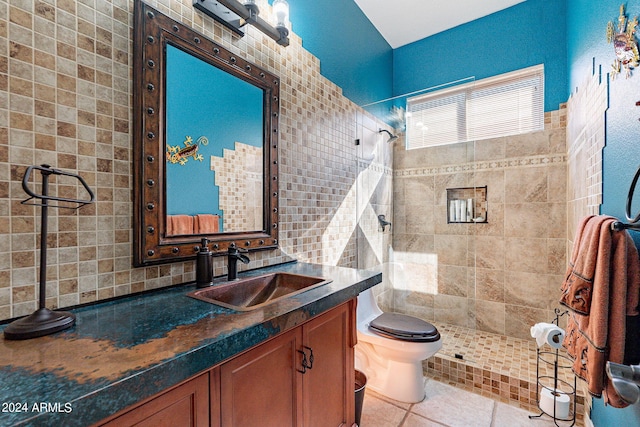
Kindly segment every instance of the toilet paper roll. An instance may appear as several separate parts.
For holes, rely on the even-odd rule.
[[[550,345],[553,348],[557,349],[561,348],[565,333],[563,329],[552,323],[538,323],[531,327],[531,336],[536,339],[539,348],[546,343]]]
[[[558,419],[568,419],[569,417],[570,398],[568,394],[555,390],[543,387],[541,391],[540,402],[540,409],[549,415]],[[554,411],[554,403],[555,405],[555,414]]]

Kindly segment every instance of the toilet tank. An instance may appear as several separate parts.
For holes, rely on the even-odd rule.
[[[357,315],[357,323],[358,327],[368,328],[368,323],[383,313],[381,309],[378,306],[372,288],[370,288],[358,294]]]

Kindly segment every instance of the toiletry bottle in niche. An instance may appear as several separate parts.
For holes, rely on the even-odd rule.
[[[208,246],[208,239],[202,237],[201,246],[198,252],[196,262],[196,284],[197,288],[204,288],[212,285],[213,279],[213,271],[212,252],[209,251]]]

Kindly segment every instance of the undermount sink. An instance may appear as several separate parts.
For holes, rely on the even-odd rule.
[[[277,272],[258,276],[250,277],[220,284],[188,293],[190,297],[238,311],[250,311],[275,302],[283,298],[289,297],[331,282],[323,278],[309,276],[290,273]]]

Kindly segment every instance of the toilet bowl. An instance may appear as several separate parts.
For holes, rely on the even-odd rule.
[[[434,355],[442,346],[442,339],[436,328],[429,323],[415,317],[394,313],[383,313],[376,303],[372,290],[368,289],[358,296],[357,315],[357,333],[358,343],[355,349],[355,367],[367,375],[367,387],[389,398],[406,403],[414,403],[422,401],[425,396],[422,361]]]

